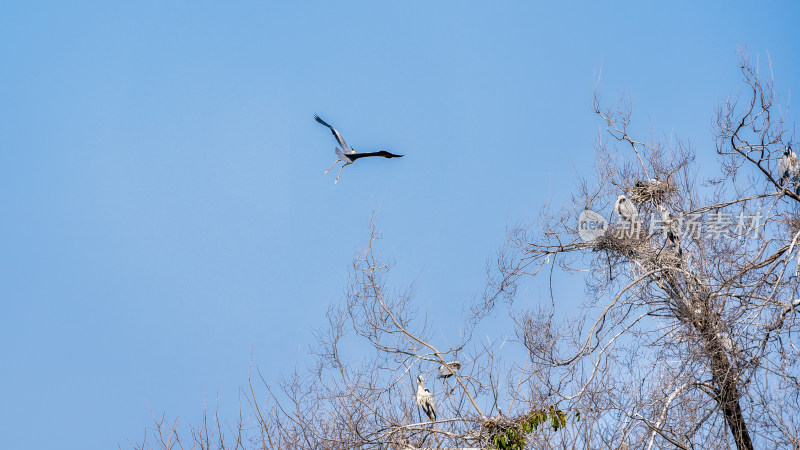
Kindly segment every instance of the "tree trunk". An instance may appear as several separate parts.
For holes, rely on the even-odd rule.
[[[718,333],[722,328],[718,317],[712,313],[710,298],[707,288],[695,277],[690,277],[691,282],[687,283],[686,290],[687,295],[683,299],[679,293],[683,291],[674,277],[668,276],[667,281],[674,291],[673,300],[687,307],[677,309],[679,316],[684,314],[683,320],[691,325],[699,335],[709,362],[709,367],[717,394],[715,399],[722,410],[728,426],[739,450],[752,450],[753,446],[742,411],[739,401],[740,395],[738,390],[739,374],[728,355],[731,350],[726,350],[720,339]]]
[[[723,411],[729,428],[733,436],[739,450],[748,449],[753,449],[753,445],[745,422],[742,413],[741,407],[739,403],[739,393],[734,379],[723,380],[721,383],[714,375],[715,382],[720,386],[719,390],[718,401]]]

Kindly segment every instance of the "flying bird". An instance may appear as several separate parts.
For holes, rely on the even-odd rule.
[[[448,363],[441,365],[438,370],[438,374],[437,378],[447,378],[453,376],[456,372],[460,370],[462,365],[459,361],[453,361]]]
[[[637,221],[638,213],[636,207],[623,194],[619,195],[614,207],[615,210],[621,218],[633,224]]]
[[[416,395],[416,402],[431,421],[436,421],[437,417],[435,407],[433,400],[433,396],[430,391],[423,386],[424,379],[422,375],[417,376],[418,384]]]
[[[329,128],[340,146],[341,146],[341,150],[338,146],[335,150],[337,157],[337,159],[329,169],[325,171],[325,175],[332,170],[337,163],[342,162],[343,164],[337,177],[334,183],[338,183],[343,168],[351,164],[358,159],[366,157],[371,157],[378,156],[388,158],[403,157],[403,155],[394,154],[384,150],[375,152],[358,153],[352,148],[348,146],[338,131],[325,121],[315,114],[314,118],[319,123]]]

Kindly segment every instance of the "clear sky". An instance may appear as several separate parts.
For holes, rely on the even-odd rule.
[[[533,219],[543,203],[575,188],[574,175],[591,169],[592,147],[601,125],[591,112],[591,94],[601,69],[600,92],[609,103],[623,94],[632,101],[639,135],[674,133],[693,142],[701,161],[713,163],[713,105],[741,87],[736,52],[744,44],[767,71],[770,56],[776,87],[784,101],[800,86],[800,6],[795,2],[641,2],[482,2],[163,2],[7,1],[0,4],[0,434],[7,449],[107,449],[140,439],[153,411],[192,425],[219,394],[223,416],[237,409],[237,388],[246,384],[250,356],[270,381],[307,362],[312,328],[323,326],[326,306],[342,297],[353,255],[366,244],[370,214],[376,211],[383,253],[398,262],[392,279],[400,286],[416,281],[417,303],[444,336],[458,324],[457,312],[484,288],[486,260],[503,241],[505,226]],[[312,119],[315,112],[335,126],[358,151],[382,149],[407,155],[401,159],[362,160],[346,168],[338,185],[324,171],[335,160],[333,136]],[[564,309],[580,303],[582,291],[564,285]],[[538,292],[522,292],[521,302],[539,302]]]

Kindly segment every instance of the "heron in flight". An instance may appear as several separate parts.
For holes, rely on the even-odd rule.
[[[453,361],[448,363],[441,365],[438,370],[438,374],[437,378],[442,378],[446,379],[452,376],[458,372],[463,365],[458,361]]]
[[[418,384],[416,395],[416,401],[428,417],[430,421],[436,421],[437,417],[432,393],[428,389],[424,388],[423,383],[424,379],[422,375],[417,376]]]
[[[388,158],[402,157],[405,155],[397,155],[384,150],[375,152],[358,153],[352,148],[348,146],[338,131],[325,121],[315,114],[314,118],[319,123],[329,128],[340,146],[341,146],[341,150],[338,146],[335,150],[337,157],[337,159],[329,169],[325,171],[325,175],[332,170],[337,163],[342,162],[342,166],[334,184],[338,183],[343,168],[361,158],[378,156]]]

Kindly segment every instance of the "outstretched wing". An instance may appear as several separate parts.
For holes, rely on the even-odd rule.
[[[329,124],[322,119],[317,115],[315,113],[314,117],[317,122],[329,128],[339,144],[342,148],[345,153],[353,153],[353,151],[349,148],[344,140],[338,131]]]
[[[377,152],[353,153],[347,155],[351,160],[355,160],[360,158],[369,157],[379,157],[390,158],[403,157],[404,155],[393,154],[389,152],[385,151],[381,151]]]

